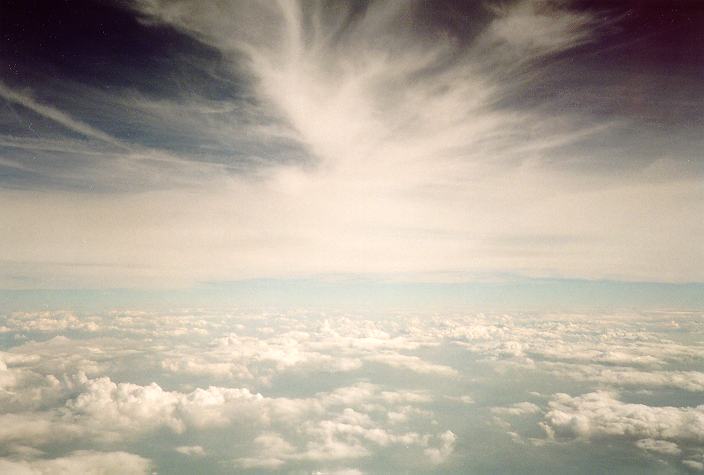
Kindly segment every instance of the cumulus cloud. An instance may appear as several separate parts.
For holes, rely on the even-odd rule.
[[[704,471],[704,462],[701,462],[696,460],[692,460],[686,459],[688,460],[683,460],[682,464],[693,470],[700,471]]]
[[[676,407],[667,402],[674,393],[681,401],[696,401],[698,372],[681,369],[698,367],[704,356],[700,346],[681,330],[701,331],[699,313],[678,315],[679,328],[674,332],[670,316],[636,315],[573,315],[447,314],[418,318],[404,314],[369,317],[345,313],[271,312],[190,310],[175,312],[118,311],[99,314],[37,312],[37,325],[28,325],[32,313],[0,315],[0,324],[8,328],[0,358],[0,441],[6,461],[39,470],[35,465],[71,455],[76,448],[132,452],[158,460],[161,456],[191,457],[193,463],[223,460],[236,470],[336,469],[340,467],[375,467],[375,461],[388,458],[431,470],[431,464],[453,463],[466,432],[477,426],[486,434],[534,448],[575,440],[596,445],[614,439],[656,455],[697,462],[704,431],[702,407]],[[603,354],[607,346],[619,358],[582,361],[581,354]],[[235,446],[219,441],[232,432],[240,438]],[[496,405],[496,384],[510,388]],[[548,436],[537,439],[535,421]],[[624,388],[622,396],[602,388]],[[579,357],[568,354],[568,341]],[[643,397],[649,404],[628,402]],[[158,451],[152,444],[155,437],[160,441]],[[654,361],[641,359],[650,352]]]
[[[347,468],[340,469],[321,471],[317,471],[312,474],[314,475],[363,475],[364,472],[360,471],[362,470]]]
[[[195,445],[197,446],[179,446],[174,449],[175,451],[184,455],[197,457],[201,457],[206,455],[205,449],[201,446]]]
[[[636,446],[641,449],[653,452],[670,455],[678,455],[682,452],[679,448],[676,443],[662,440],[650,439],[641,439],[636,442]]]
[[[680,441],[701,442],[704,438],[704,406],[688,408],[665,406],[654,407],[641,404],[625,403],[619,400],[610,392],[598,391],[575,397],[564,394],[556,394],[550,402],[548,411],[545,416],[546,421],[557,433],[586,438],[604,436],[619,436],[644,439],[660,439],[672,441]],[[647,441],[640,444],[653,445]]]
[[[490,409],[494,414],[503,415],[518,416],[534,414],[541,411],[540,407],[533,403],[527,402],[519,402],[509,406],[501,407],[496,407]]]
[[[26,475],[71,474],[80,473],[90,475],[116,475],[121,474],[132,475],[151,474],[151,464],[149,460],[133,454],[122,452],[77,451],[65,456],[49,460],[21,461],[13,461],[5,459],[0,459],[0,472],[17,475]]]
[[[366,357],[366,360],[377,363],[385,364],[395,368],[402,368],[422,374],[433,374],[450,377],[459,376],[458,371],[450,367],[443,365],[429,363],[416,356],[412,356],[395,353],[383,353]]]
[[[442,463],[451,455],[454,450],[455,444],[457,437],[452,431],[447,431],[442,434],[439,437],[441,443],[439,447],[433,447],[424,450],[424,454],[434,463]]]
[[[553,368],[555,372],[579,381],[590,381],[608,384],[616,386],[648,388],[658,387],[683,389],[687,391],[698,392],[704,391],[704,373],[697,371],[656,371],[648,372],[630,368],[607,368],[590,365],[561,365],[557,366],[547,366],[547,368]]]
[[[284,458],[293,455],[296,451],[295,447],[293,446],[277,433],[269,432],[259,435],[254,439],[257,455],[256,457],[244,457],[236,460],[236,464],[244,468],[260,467],[261,468],[278,468],[286,463]]]
[[[256,457],[243,457],[235,461],[241,467],[277,467],[291,460],[323,461],[365,457],[372,454],[372,447],[385,447],[393,444],[416,445],[445,456],[452,451],[446,436],[440,436],[440,448],[433,447],[430,434],[394,431],[383,427],[381,414],[399,404],[403,407],[427,400],[410,392],[382,391],[377,386],[364,383],[301,399],[263,397],[246,389],[216,387],[198,388],[188,393],[165,390],[155,383],[144,386],[128,383],[116,383],[105,377],[83,380],[77,396],[66,401],[65,405],[46,412],[10,414],[1,414],[4,429],[0,431],[0,440],[4,443],[44,445],[63,440],[93,440],[105,445],[133,439],[164,428],[181,435],[188,429],[199,430],[237,426],[254,428],[259,434],[254,439]],[[271,428],[291,433],[295,431],[307,441],[304,446],[294,445]],[[186,455],[205,456],[205,450],[200,446],[181,446],[174,450]]]

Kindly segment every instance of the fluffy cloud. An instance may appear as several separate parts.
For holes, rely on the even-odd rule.
[[[196,389],[188,393],[165,390],[155,383],[144,386],[128,383],[115,383],[107,377],[84,379],[78,395],[66,402],[64,406],[42,413],[2,415],[3,428],[0,432],[0,440],[4,443],[44,445],[63,440],[92,440],[107,445],[134,438],[164,428],[180,435],[189,429],[199,431],[236,425],[255,430],[254,445],[256,457],[242,457],[235,462],[242,467],[277,467],[293,460],[313,461],[340,460],[370,456],[374,447],[386,447],[390,445],[416,445],[433,453],[433,460],[437,462],[451,454],[453,445],[446,434],[438,436],[439,447],[433,446],[431,434],[400,432],[383,427],[385,412],[428,400],[412,392],[383,391],[377,386],[364,383],[303,399],[271,398],[242,389],[214,387]],[[199,446],[182,446],[175,449],[186,455],[205,456],[205,450]],[[301,446],[287,440],[273,429],[283,431],[307,442]],[[419,411],[415,415],[425,415]]]
[[[206,455],[205,449],[201,446],[179,446],[174,449],[175,451],[184,455],[192,456],[197,457],[201,457]]]
[[[704,471],[704,462],[701,462],[696,460],[692,460],[686,459],[688,460],[683,460],[682,464],[693,470],[700,471]]]
[[[540,412],[540,407],[535,404],[528,402],[520,402],[504,407],[497,407],[491,408],[492,412],[499,415],[504,415],[519,416],[533,414]]]
[[[49,460],[23,461],[13,461],[5,459],[0,459],[0,472],[15,475],[67,475],[79,473],[89,475],[116,475],[120,474],[131,475],[151,474],[151,464],[148,460],[133,454],[122,452],[106,452],[78,451],[66,456]]]
[[[644,450],[663,454],[672,455],[678,455],[682,452],[679,448],[676,443],[662,440],[650,439],[641,439],[636,442],[636,446]]]
[[[424,450],[424,454],[434,463],[442,463],[447,459],[454,450],[455,444],[457,437],[452,431],[447,431],[439,436],[441,446],[429,448]]]
[[[556,394],[549,404],[549,409],[545,416],[546,422],[559,434],[571,435],[586,438],[604,436],[620,436],[644,439],[660,439],[676,441],[700,442],[704,440],[704,406],[684,408],[665,406],[657,407],[621,402],[611,392],[599,391],[575,397],[564,394]]]
[[[13,338],[26,332],[22,324],[31,314],[0,316],[0,323],[10,328],[0,360],[0,438],[6,462],[37,471],[49,453],[68,458],[76,448],[137,453],[156,437],[165,444],[164,453],[190,457],[194,463],[222,459],[237,469],[334,469],[366,464],[385,457],[430,469],[430,464],[451,463],[469,419],[485,431],[507,431],[515,443],[534,448],[575,438],[598,445],[605,438],[619,438],[647,452],[698,463],[697,447],[704,439],[703,408],[630,404],[602,387],[650,390],[646,397],[667,402],[673,391],[685,400],[697,397],[699,372],[681,369],[696,366],[704,356],[700,344],[674,340],[684,328],[698,332],[699,314],[679,315],[677,328],[667,319],[645,315],[516,315],[452,314],[422,318],[405,315],[370,318],[340,314],[221,312],[190,311],[169,313],[125,312],[85,315],[85,320],[96,325],[92,331],[81,331],[83,315],[39,313],[38,319],[71,320],[73,328],[59,326],[28,332],[35,340]],[[231,431],[243,439],[234,447],[211,443]],[[517,389],[502,396],[503,406],[495,406],[495,383]],[[544,396],[571,387],[589,387],[587,394]],[[549,438],[538,439],[533,432],[538,418]],[[583,355],[619,356],[583,362]]]
[[[589,365],[550,365],[546,367],[556,373],[580,381],[592,381],[617,386],[647,388],[675,388],[695,392],[704,392],[704,373],[697,371],[656,371],[648,372],[626,367],[612,368]]]
[[[395,368],[406,369],[422,374],[432,374],[450,377],[458,376],[459,374],[456,370],[448,366],[429,363],[416,356],[412,356],[395,353],[383,353],[366,357],[366,361],[385,364]]]
[[[45,311],[41,312],[16,312],[7,316],[4,328],[6,332],[11,331],[19,331],[32,332],[36,331],[45,332],[54,332],[70,330],[75,330],[91,332],[97,331],[99,327],[98,322],[101,319],[86,317],[79,317],[72,312],[60,311]]]

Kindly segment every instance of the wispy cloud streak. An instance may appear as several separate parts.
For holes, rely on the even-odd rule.
[[[13,89],[9,87],[0,81],[0,97],[10,102],[17,104],[30,110],[74,132],[76,132],[88,138],[95,139],[124,149],[128,147],[125,144],[113,137],[51,106],[46,105],[39,102],[29,95]]]
[[[21,193],[6,193],[3,213],[13,245],[3,258],[34,263],[64,261],[119,263],[125,270],[106,277],[106,283],[124,282],[135,265],[148,263],[159,283],[345,273],[406,275],[413,280],[435,275],[517,274],[537,276],[669,281],[701,281],[704,251],[694,237],[702,235],[703,192],[696,179],[682,169],[684,161],[665,156],[654,162],[618,168],[621,163],[635,163],[621,151],[601,145],[627,121],[596,120],[576,110],[558,112],[551,99],[523,100],[540,94],[540,85],[553,58],[597,39],[605,23],[597,14],[571,9],[568,2],[523,1],[478,7],[467,21],[470,32],[460,32],[429,18],[426,4],[411,2],[372,2],[367,7],[340,2],[210,2],[143,0],[132,4],[145,24],[166,24],[218,51],[242,90],[242,100],[215,101],[186,95],[178,100],[153,100],[128,91],[110,100],[128,112],[122,117],[186,143],[179,152],[155,145],[137,147],[126,157],[139,159],[140,167],[118,160],[107,180],[139,173],[147,183],[164,183],[157,191],[102,199],[60,195],[50,201],[64,211],[62,221],[47,213],[44,199],[25,200]],[[109,136],[18,93],[4,89],[4,94],[88,137],[105,141]],[[17,217],[20,210],[43,218],[30,225]],[[84,274],[69,276],[58,270],[60,282],[86,281]],[[75,245],[77,228],[87,243]],[[217,153],[217,164],[207,163]],[[189,189],[179,186],[188,178]]]

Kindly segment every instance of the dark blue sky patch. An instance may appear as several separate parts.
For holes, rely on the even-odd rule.
[[[4,78],[10,85],[38,88],[40,95],[51,96],[51,90],[46,90],[53,80],[59,79],[76,82],[106,90],[128,88],[156,97],[177,97],[187,90],[212,99],[232,99],[239,94],[238,87],[227,76],[222,58],[218,52],[194,39],[167,26],[144,23],[124,5],[102,1],[78,0],[49,2],[38,0],[19,1],[2,0],[0,26],[2,38],[0,45],[0,59],[9,66]],[[208,70],[219,74],[209,74]]]
[[[530,108],[547,105],[557,111],[593,114],[598,117],[609,119],[629,119],[649,127],[669,128],[704,122],[704,4],[690,1],[676,2],[654,0],[649,2],[627,1],[620,2],[600,1],[581,1],[574,4],[577,11],[590,12],[601,20],[596,32],[588,43],[544,59],[538,78],[506,101],[509,106]],[[530,74],[537,74],[534,67]]]

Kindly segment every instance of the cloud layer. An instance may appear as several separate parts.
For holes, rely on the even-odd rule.
[[[565,315],[396,315],[383,318],[341,314],[187,311],[172,312],[116,311],[103,314],[78,314],[70,312],[13,313],[0,317],[0,447],[0,463],[18,472],[41,473],[85,467],[127,466],[138,474],[155,468],[166,471],[177,456],[186,469],[219,472],[282,470],[354,470],[373,473],[389,469],[461,473],[484,466],[510,472],[510,457],[486,460],[490,447],[539,461],[555,446],[574,464],[585,464],[570,448],[583,446],[579,453],[590,458],[605,445],[636,453],[635,461],[652,456],[675,470],[703,461],[704,415],[701,403],[704,352],[699,314]]]

